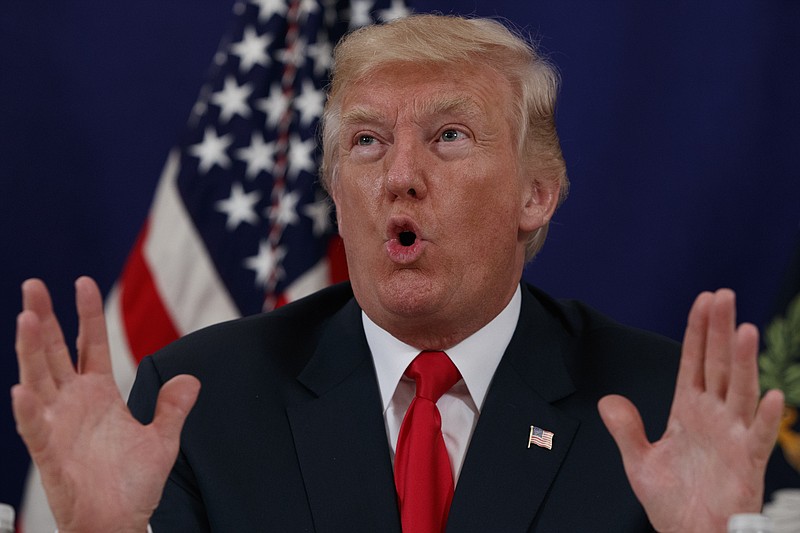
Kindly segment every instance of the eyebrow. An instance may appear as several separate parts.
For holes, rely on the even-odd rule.
[[[341,122],[342,126],[350,126],[356,124],[373,123],[380,122],[385,119],[385,115],[378,111],[363,107],[355,107],[342,115]]]
[[[446,95],[446,96],[429,101],[423,103],[416,111],[426,115],[440,115],[465,114],[470,118],[483,117],[483,113],[480,109],[480,107],[474,99],[465,95],[460,95],[452,96]]]

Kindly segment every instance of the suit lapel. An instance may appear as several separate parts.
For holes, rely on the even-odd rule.
[[[485,402],[460,475],[449,517],[448,532],[491,531],[519,532],[528,530],[551,485],[566,455],[579,423],[552,405],[555,401],[571,394],[574,386],[563,364],[563,355],[569,344],[569,339],[563,328],[523,286],[523,305],[517,329],[495,374]],[[532,424],[554,433],[552,451],[528,444],[530,428]]]
[[[343,525],[348,525],[350,531],[400,531],[390,454],[374,367],[361,323],[360,309],[352,299],[341,311],[332,317],[311,360],[297,379],[316,395],[316,399],[287,409],[300,465],[316,531],[340,531]]]

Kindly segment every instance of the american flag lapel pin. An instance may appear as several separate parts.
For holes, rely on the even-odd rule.
[[[551,450],[553,441],[554,433],[535,426],[530,426],[530,433],[529,437],[528,448],[533,444],[537,446]]]

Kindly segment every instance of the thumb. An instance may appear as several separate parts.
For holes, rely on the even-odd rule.
[[[197,378],[187,375],[178,375],[166,382],[162,387],[159,393],[152,425],[164,439],[177,443],[186,417],[196,402],[200,388],[200,383]]]
[[[22,384],[16,384],[11,390],[13,414],[16,422],[16,429],[28,448],[31,455],[35,457],[39,451],[46,447],[51,430],[45,421],[44,412],[45,408],[40,399]]]
[[[764,396],[759,403],[757,409],[755,418],[751,427],[751,431],[754,437],[751,443],[753,449],[754,457],[765,463],[769,460],[776,443],[778,432],[785,406],[785,401],[784,394],[779,390],[770,390]]]
[[[641,417],[636,407],[628,399],[618,395],[609,395],[602,398],[598,403],[598,408],[601,418],[606,426],[620,451],[624,463],[628,469],[639,463],[650,445],[645,433]]]

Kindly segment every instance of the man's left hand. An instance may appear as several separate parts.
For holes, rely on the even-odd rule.
[[[660,532],[725,532],[729,516],[738,513],[759,512],[763,502],[765,468],[775,442],[783,407],[783,394],[772,390],[760,399],[757,364],[758,330],[751,324],[736,325],[734,292],[724,289],[713,293],[703,293],[698,296],[689,314],[673,402],[666,430],[660,440],[651,444],[647,439],[641,417],[631,402],[618,395],[605,396],[599,403],[600,414],[620,450],[626,472],[634,492],[642,504],[653,526]]]

